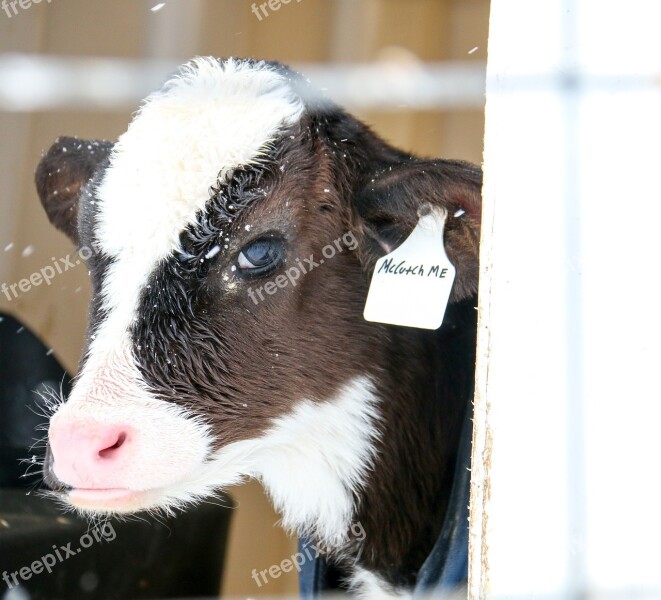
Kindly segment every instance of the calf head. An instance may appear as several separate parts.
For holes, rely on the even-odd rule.
[[[115,143],[59,138],[43,158],[35,175],[40,198],[51,221],[74,241],[88,261],[93,290],[86,343],[73,391],[51,416],[47,478],[71,505],[94,512],[122,512],[182,506],[250,476],[262,480],[288,526],[331,537],[347,527],[357,495],[378,459],[378,442],[383,432],[383,405],[390,392],[384,380],[394,353],[407,350],[393,347],[392,327],[364,321],[362,314],[374,260],[405,239],[417,221],[419,203],[428,202],[448,208],[445,247],[458,272],[450,301],[457,302],[476,293],[481,175],[478,168],[457,161],[421,160],[392,148],[340,108],[314,98],[301,78],[278,64],[241,60],[196,59],[147,98],[127,130]]]

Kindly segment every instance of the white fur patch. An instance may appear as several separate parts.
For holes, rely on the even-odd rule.
[[[329,548],[342,543],[350,527],[354,506],[352,491],[362,488],[375,457],[374,443],[378,436],[378,400],[372,383],[366,377],[359,377],[345,385],[335,397],[321,403],[304,400],[296,404],[291,413],[275,420],[272,428],[259,438],[232,443],[220,449],[211,460],[178,484],[156,491],[161,497],[158,503],[178,505],[210,495],[216,489],[234,485],[249,477],[261,480],[282,518],[283,527],[298,533],[315,533]]]
[[[202,210],[209,199],[209,187],[216,182],[217,177],[237,167],[255,163],[273,141],[281,128],[297,121],[304,107],[284,77],[263,63],[251,64],[230,59],[224,62],[200,58],[183,67],[182,74],[169,80],[162,89],[148,97],[125,133],[120,136],[112,151],[110,164],[98,189],[98,217],[97,240],[107,254],[117,257],[130,252],[135,259],[146,253],[153,264],[178,247],[178,237],[182,230],[191,223],[196,212]]]
[[[411,591],[403,590],[397,590],[371,572],[361,568],[355,567],[350,582],[350,589],[353,596],[362,599],[402,600],[414,597]]]
[[[314,533],[330,548],[342,543],[349,529],[355,506],[353,493],[363,487],[375,457],[375,442],[379,435],[377,427],[377,398],[370,380],[363,377],[354,380],[344,387],[336,397],[321,404],[306,401],[299,403],[291,414],[276,420],[274,428],[263,438],[257,470],[252,474],[260,478],[280,514],[285,528],[302,533]]]

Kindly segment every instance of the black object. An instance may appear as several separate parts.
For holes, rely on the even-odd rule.
[[[48,423],[46,404],[39,394],[47,395],[53,391],[69,394],[71,378],[48,349],[32,332],[11,316],[0,313],[0,487],[33,487],[39,483],[38,463],[42,461],[44,450],[37,445],[31,450],[37,440],[47,434],[43,429]],[[35,467],[20,462],[33,456]],[[36,477],[21,477],[27,472],[35,473]]]
[[[152,518],[124,521],[111,520],[95,524],[71,514],[66,514],[50,499],[27,494],[25,490],[0,490],[0,599],[7,588],[17,590],[16,581],[31,600],[117,600],[167,598],[217,598],[221,582],[223,559],[226,547],[231,501],[225,498],[226,507],[206,503],[172,518],[157,522]]]
[[[228,496],[222,496],[212,504],[202,504],[174,517],[155,519],[142,514],[125,520],[91,521],[66,512],[51,498],[45,496],[38,467],[44,450],[30,449],[36,438],[46,435],[45,431],[35,431],[35,427],[48,425],[48,414],[44,402],[34,390],[45,392],[50,388],[68,393],[71,379],[39,339],[12,317],[0,313],[0,598],[28,600],[112,600],[160,598],[218,598],[232,504]],[[28,470],[34,471],[35,477],[21,477]],[[35,456],[33,468],[29,456]]]

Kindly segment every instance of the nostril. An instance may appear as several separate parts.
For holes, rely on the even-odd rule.
[[[114,444],[106,448],[99,451],[98,454],[101,458],[107,458],[111,456],[125,443],[127,436],[125,432],[121,432],[118,436]]]

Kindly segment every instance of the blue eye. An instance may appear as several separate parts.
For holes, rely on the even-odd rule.
[[[245,246],[241,251],[238,257],[237,263],[240,270],[245,271],[251,271],[251,274],[257,275],[262,274],[267,271],[271,272],[281,263],[284,257],[284,250],[282,241],[276,238],[262,238],[254,241]]]

